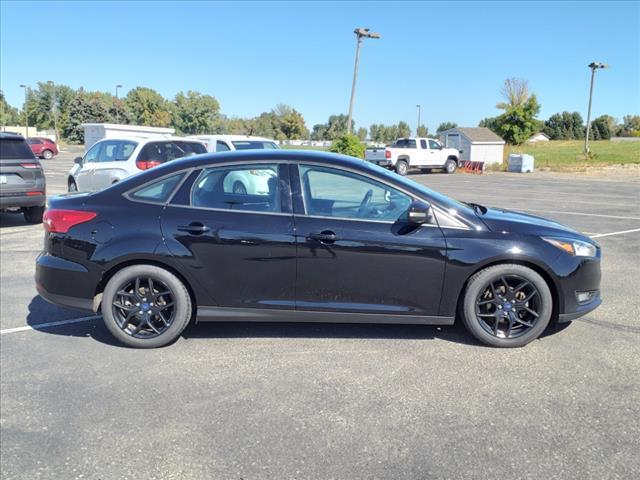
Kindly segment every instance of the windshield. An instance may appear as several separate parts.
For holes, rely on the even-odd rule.
[[[240,141],[231,141],[236,150],[242,150],[265,149],[279,149],[278,145],[271,141],[245,140]]]
[[[415,139],[411,139],[403,138],[404,139],[399,139],[395,141],[392,145],[392,147],[397,148],[411,148],[415,149],[416,147],[416,141]]]
[[[411,189],[416,190],[432,199],[437,203],[446,209],[463,210],[471,215],[475,214],[473,208],[467,204],[444,195],[428,188],[421,184],[396,174],[387,169],[368,162],[363,162],[366,168],[373,170],[377,173],[383,175],[392,182],[398,183]]]

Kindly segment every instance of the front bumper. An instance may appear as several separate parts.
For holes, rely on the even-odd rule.
[[[96,311],[97,305],[95,291],[98,282],[93,281],[90,273],[83,265],[43,252],[38,257],[36,261],[36,268],[35,279],[37,291],[43,298],[51,303],[76,309]]]
[[[558,322],[567,322],[588,314],[601,305],[602,301],[600,294],[601,270],[600,251],[597,258],[587,258],[573,257],[562,254],[554,266],[554,270],[558,276],[559,290],[559,307]],[[584,303],[578,301],[578,292],[594,292],[594,296]]]
[[[21,195],[23,194],[7,195],[0,195],[0,209],[10,208],[33,207],[46,206],[46,195]]]

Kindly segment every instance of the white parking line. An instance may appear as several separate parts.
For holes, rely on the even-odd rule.
[[[31,326],[26,326],[11,328],[0,330],[0,335],[32,330],[36,330],[63,325],[83,322],[96,320],[102,317],[99,315],[95,315],[93,316],[80,318],[53,322],[44,323]]]
[[[599,234],[592,235],[591,238],[597,238],[623,234],[627,233],[640,232],[640,228],[636,229],[621,231]]]
[[[619,216],[615,215],[610,215],[589,213],[579,212],[559,211],[535,209],[519,208],[511,208],[516,211],[540,212],[545,213],[553,213],[570,215],[585,216],[601,217],[606,218],[623,219],[632,220],[640,220],[640,217]]]

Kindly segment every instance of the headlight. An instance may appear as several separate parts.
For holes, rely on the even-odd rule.
[[[582,257],[595,257],[597,252],[597,247],[590,243],[582,241],[556,238],[548,238],[542,237],[543,240],[560,249],[572,255]]]

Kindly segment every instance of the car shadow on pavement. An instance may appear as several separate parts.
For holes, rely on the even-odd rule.
[[[197,323],[191,322],[181,335],[185,339],[257,338],[380,339],[441,340],[465,345],[483,346],[467,332],[461,322],[457,321],[453,326],[374,324],[308,323],[203,322]],[[38,327],[41,325],[61,321],[94,317],[91,313],[62,308],[49,303],[39,296],[35,296],[30,302],[27,324],[39,332],[55,335],[78,337],[87,337],[102,343],[118,347],[126,348],[115,339],[106,328],[101,319],[96,319],[54,326]],[[543,338],[565,329],[569,323],[550,326],[539,338]]]

